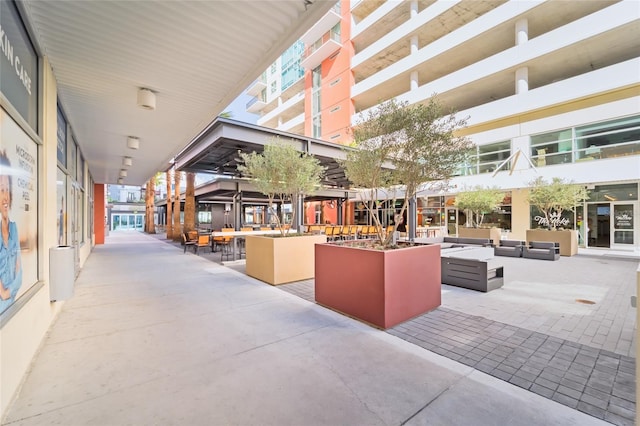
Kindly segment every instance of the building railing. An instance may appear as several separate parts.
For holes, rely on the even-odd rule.
[[[341,43],[341,37],[340,32],[336,31],[332,29],[323,34],[320,39],[319,39],[306,49],[304,53],[304,58],[308,58],[310,56],[322,46],[326,43],[332,40],[338,43]]]

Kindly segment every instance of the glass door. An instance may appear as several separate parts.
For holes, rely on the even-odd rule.
[[[609,248],[611,244],[611,203],[588,204],[587,231],[588,238],[587,242],[589,247],[596,247]]]
[[[458,212],[456,208],[447,208],[447,234],[450,236],[457,236],[458,230]]]
[[[613,233],[612,244],[621,248],[629,247],[633,247],[634,243],[634,217],[637,210],[634,205],[637,203],[622,202],[613,203],[612,218],[612,231]]]

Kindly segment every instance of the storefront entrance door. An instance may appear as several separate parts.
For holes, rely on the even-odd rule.
[[[611,204],[609,203],[588,204],[588,216],[587,220],[588,238],[588,247],[598,247],[609,248],[611,244]]]
[[[588,217],[587,221],[588,237],[588,247],[595,247],[627,249],[633,248],[636,239],[634,227],[635,217],[638,213],[638,207],[636,202],[624,202],[599,203],[588,204]]]
[[[613,211],[612,211],[613,233],[613,239],[612,244],[621,248],[629,247],[633,247],[634,243],[634,217],[636,212],[635,203],[623,202],[612,203]]]

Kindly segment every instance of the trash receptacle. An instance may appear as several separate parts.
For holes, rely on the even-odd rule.
[[[56,301],[67,300],[73,296],[74,292],[75,270],[74,247],[68,246],[58,246],[50,249],[50,271],[49,275],[50,287],[50,301]]]

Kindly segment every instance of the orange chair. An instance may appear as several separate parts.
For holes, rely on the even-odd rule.
[[[184,253],[186,253],[186,250],[188,246],[193,246],[194,248],[194,254],[197,250],[196,244],[197,242],[196,240],[189,237],[189,233],[183,233],[182,236],[182,241],[184,248],[183,254]]]
[[[197,243],[195,245],[195,254],[198,254],[198,251],[200,247],[210,247],[211,243],[210,238],[212,237],[208,234],[200,234],[197,239]],[[213,248],[211,245],[211,250],[213,253]]]

